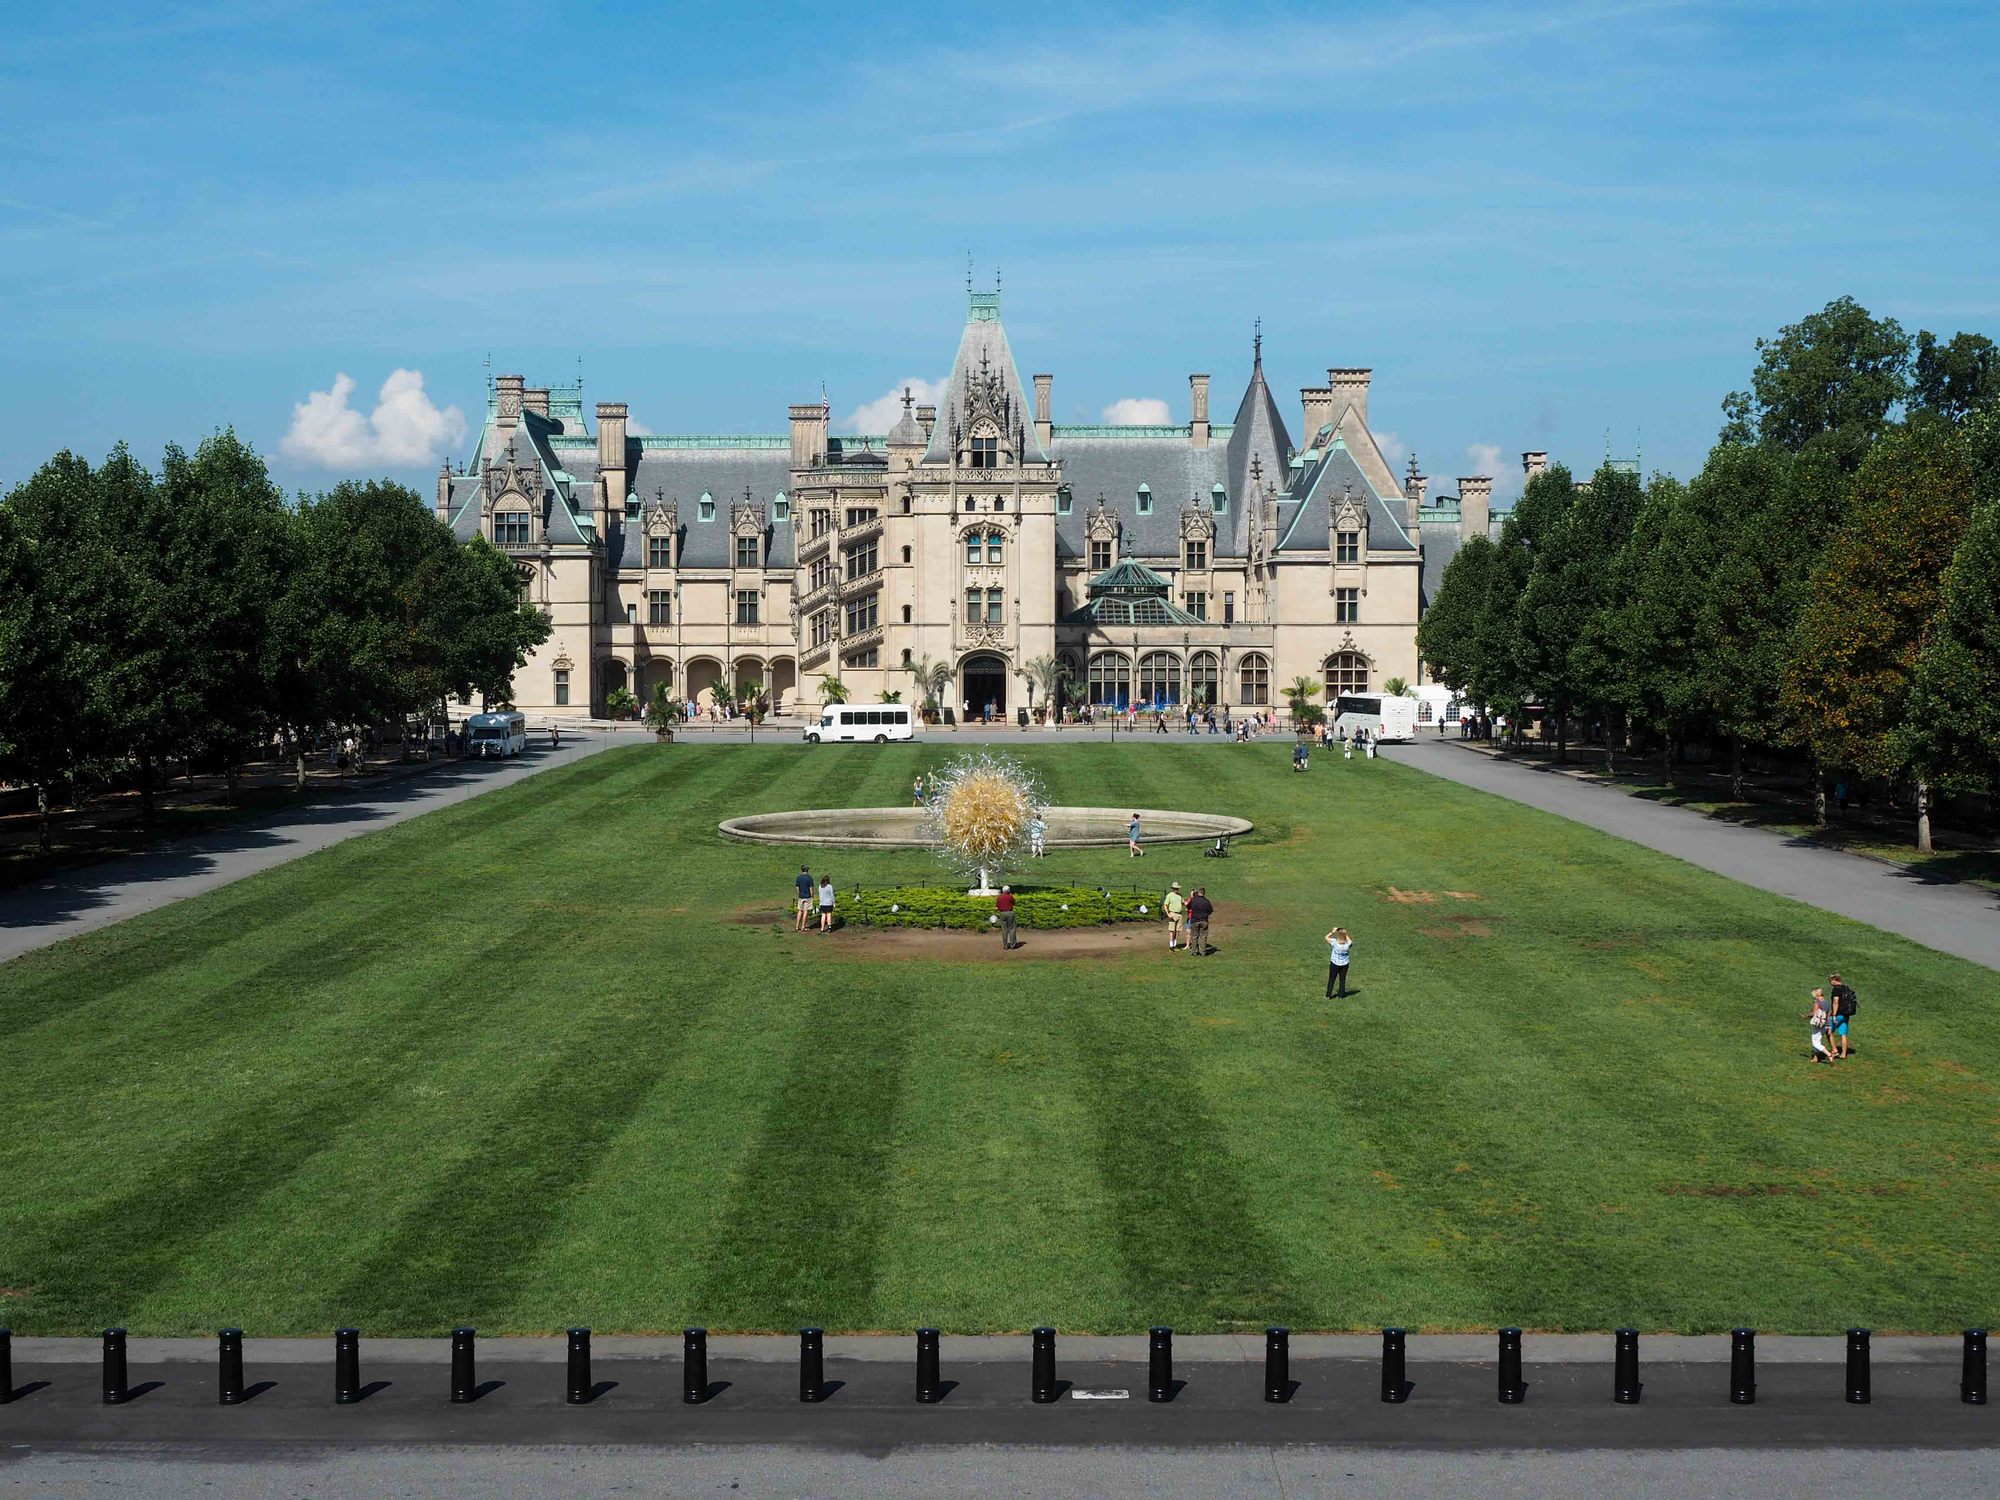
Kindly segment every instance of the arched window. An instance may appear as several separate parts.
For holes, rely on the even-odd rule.
[[[912,549],[908,546],[903,546],[901,550],[901,559],[903,563],[907,564],[911,562],[912,558]]]
[[[1168,652],[1152,652],[1141,658],[1138,673],[1138,696],[1141,703],[1147,705],[1173,704],[1181,701],[1182,692],[1181,669],[1179,660]]]
[[[1094,705],[1124,708],[1131,699],[1130,663],[1126,657],[1115,653],[1103,652],[1092,656],[1089,665],[1086,689],[1089,702]]]
[[[1239,665],[1239,701],[1246,706],[1264,706],[1270,703],[1270,668],[1268,658],[1259,653],[1250,653],[1241,658]]]
[[[1357,652],[1337,652],[1326,660],[1324,676],[1325,701],[1330,707],[1337,697],[1344,694],[1365,693],[1369,687],[1369,669],[1366,659]]]
[[[1189,702],[1210,707],[1219,702],[1219,662],[1214,653],[1196,652],[1190,659],[1188,678]]]

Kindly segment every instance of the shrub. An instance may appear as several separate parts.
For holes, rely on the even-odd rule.
[[[841,919],[858,926],[975,929],[987,928],[994,913],[994,898],[938,887],[862,888],[840,899]],[[1160,919],[1158,892],[1113,888],[1107,896],[1102,888],[1081,886],[1016,887],[1016,920],[1021,929],[1040,930],[1083,927],[1116,922],[1146,922]]]

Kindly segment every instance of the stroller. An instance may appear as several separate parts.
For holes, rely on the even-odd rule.
[[[1229,835],[1223,835],[1217,837],[1213,845],[1203,851],[1203,858],[1229,858]]]

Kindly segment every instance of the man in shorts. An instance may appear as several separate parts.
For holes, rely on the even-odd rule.
[[[814,905],[815,885],[809,866],[802,866],[795,880],[796,900],[796,931],[803,933],[808,930]]]
[[[1185,934],[1184,925],[1185,904],[1181,893],[1180,882],[1172,882],[1161,902],[1161,908],[1167,919],[1170,951],[1176,949]]]
[[[1846,1060],[1850,1054],[1849,1028],[1857,1007],[1855,993],[1837,972],[1829,975],[1828,997],[1830,1017],[1829,1049],[1835,1060]]]

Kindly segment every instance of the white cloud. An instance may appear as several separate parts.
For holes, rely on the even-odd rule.
[[[1385,461],[1393,467],[1397,465],[1408,456],[1408,448],[1399,438],[1396,433],[1388,431],[1370,430]]]
[[[291,424],[280,444],[282,454],[296,462],[332,470],[426,465],[439,459],[446,451],[463,443],[467,430],[464,416],[455,405],[440,410],[428,397],[420,371],[398,368],[382,384],[373,410],[365,415],[348,405],[356,384],[347,374],[338,372],[330,390],[311,392],[305,401],[295,405]]]
[[[1524,476],[1518,462],[1502,464],[1502,450],[1498,444],[1469,444],[1466,451],[1470,466],[1468,473],[1493,477],[1492,499],[1496,504],[1518,497],[1523,485]]]
[[[915,404],[939,404],[948,380],[928,381],[920,378],[908,377],[898,383],[887,393],[858,407],[841,421],[842,430],[852,433],[878,435],[887,433],[901,417],[903,395],[906,386]]]
[[[1103,409],[1102,422],[1113,425],[1169,425],[1172,419],[1166,401],[1161,399],[1126,397],[1115,401]]]
[[[640,422],[628,416],[626,427],[627,435],[633,437],[642,437],[655,435],[651,429]]]

